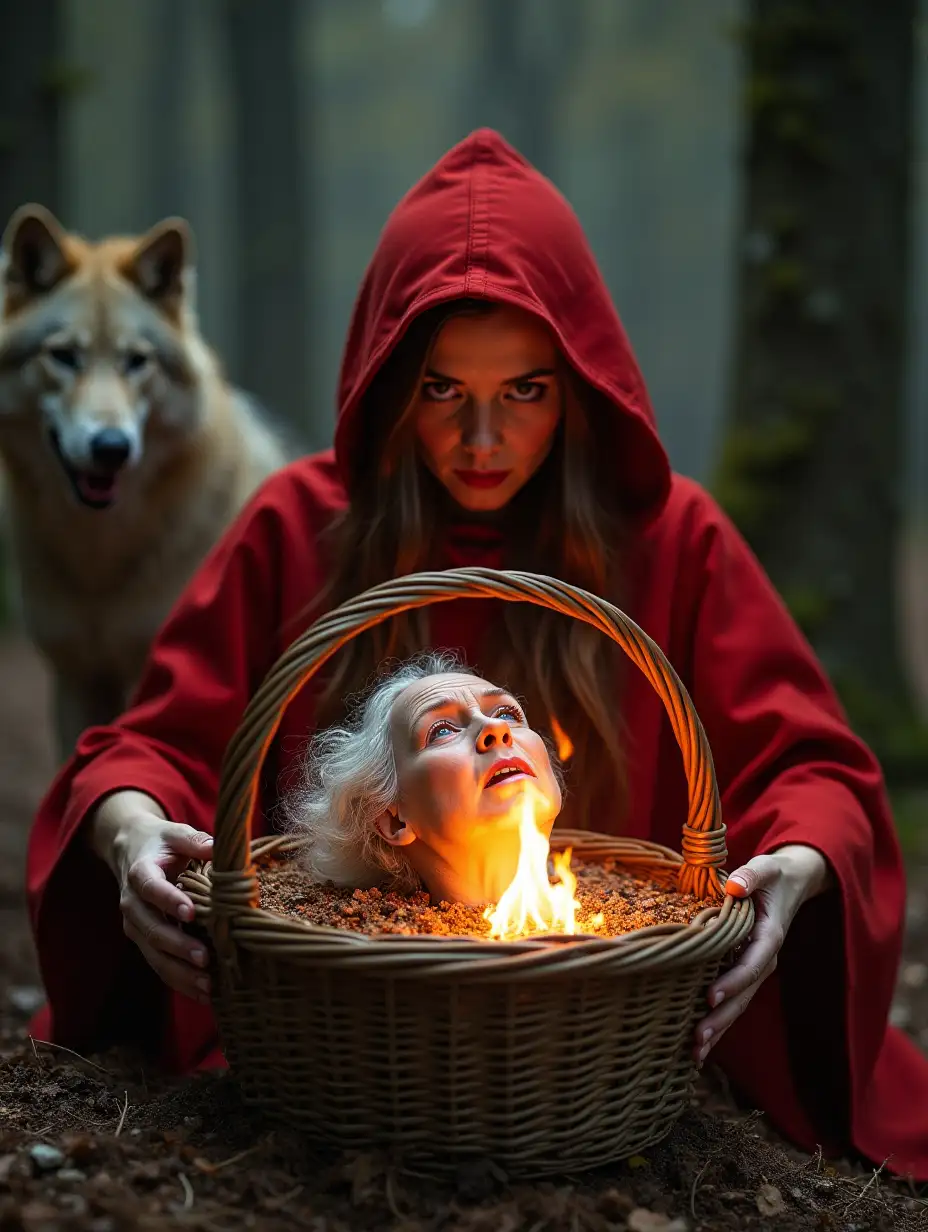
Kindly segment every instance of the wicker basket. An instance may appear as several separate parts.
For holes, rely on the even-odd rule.
[[[688,694],[657,645],[617,608],[558,580],[524,573],[462,569],[404,577],[371,589],[318,621],[286,651],[256,693],[225,755],[216,818],[213,864],[192,865],[181,878],[212,944],[215,1006],[224,1050],[246,1100],[319,1146],[399,1152],[407,1166],[437,1174],[476,1158],[489,1158],[512,1175],[537,1176],[585,1168],[633,1154],[664,1137],[686,1105],[693,1083],[692,1029],[705,1010],[705,990],[733,949],[745,940],[753,924],[753,905],[724,895],[725,833],[710,750]],[[250,843],[250,822],[261,765],[286,705],[312,675],[348,640],[394,614],[462,596],[528,602],[574,616],[612,637],[646,675],[666,707],[685,765],[690,800],[680,855],[656,844],[592,833],[555,831],[552,847],[571,845],[582,861],[616,856],[639,871],[719,902],[688,925],[660,925],[615,938],[532,938],[509,942],[406,935],[365,936],[260,910],[255,860],[294,845],[277,837]]]

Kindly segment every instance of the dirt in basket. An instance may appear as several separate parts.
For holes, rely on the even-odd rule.
[[[445,902],[433,904],[427,891],[406,895],[391,891],[353,889],[312,883],[291,859],[273,860],[258,868],[262,908],[317,924],[370,933],[489,936],[490,924],[484,917],[484,908]],[[686,924],[712,903],[636,876],[610,862],[599,864],[577,862],[572,866],[577,878],[576,898],[580,905],[576,920],[580,931],[601,936],[615,936],[656,924]]]

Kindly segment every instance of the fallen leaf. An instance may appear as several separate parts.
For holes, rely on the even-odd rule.
[[[780,1191],[775,1185],[765,1184],[758,1189],[756,1196],[757,1208],[761,1215],[768,1216],[774,1216],[782,1214],[786,1208],[784,1200]]]

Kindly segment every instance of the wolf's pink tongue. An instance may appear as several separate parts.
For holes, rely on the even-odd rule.
[[[115,478],[90,475],[81,475],[78,479],[78,485],[83,495],[91,500],[107,500],[112,499],[115,493],[116,483]]]

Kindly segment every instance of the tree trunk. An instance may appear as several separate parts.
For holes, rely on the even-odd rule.
[[[902,512],[905,354],[914,52],[915,0],[876,5],[869,0],[751,0],[746,27],[746,142],[732,415],[718,479],[717,496],[749,541],[824,662],[857,728],[883,759],[887,773],[900,775],[928,751],[917,725],[900,653],[896,558]]]
[[[583,41],[586,14],[579,0],[567,4],[560,0],[483,0],[482,29],[483,37],[478,74],[477,114],[488,100],[491,106],[488,122],[498,127],[504,137],[547,177],[556,178],[558,122],[563,106],[564,96]]]
[[[298,58],[300,15],[306,9],[303,0],[227,0],[226,7],[234,93],[235,131],[238,287],[237,291],[238,341],[228,359],[235,380],[265,403],[273,413],[300,429],[310,422],[310,362],[306,347],[308,303],[306,255],[311,224],[309,204],[304,186],[305,142],[300,118],[302,107]]]
[[[184,135],[188,48],[192,32],[188,19],[190,13],[189,0],[158,0],[153,17],[154,28],[149,63],[148,99],[150,132],[150,149],[147,161],[148,183],[146,195],[147,226],[171,215],[189,216],[188,147]]]
[[[0,232],[4,230],[13,212],[25,202],[39,202],[60,216],[62,209],[61,110],[66,94],[86,84],[78,68],[68,65],[63,56],[61,15],[58,0],[6,0],[0,18]],[[20,605],[11,588],[15,585],[9,566],[9,548],[4,524],[0,548],[0,629],[9,625]]]
[[[60,45],[62,28],[58,0],[9,1],[3,5],[0,20],[0,228],[4,227],[16,208],[27,201],[39,202],[55,212],[61,211],[61,152],[60,118],[62,98],[80,84],[78,72],[65,63]]]

